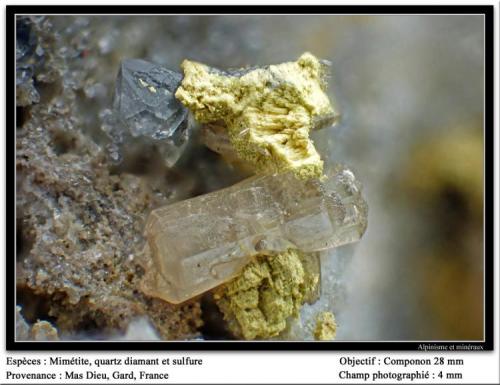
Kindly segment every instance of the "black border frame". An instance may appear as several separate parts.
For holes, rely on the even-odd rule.
[[[476,351],[493,351],[494,327],[494,194],[494,16],[494,5],[326,5],[254,6],[250,5],[212,6],[201,5],[149,6],[128,5],[124,6],[101,6],[7,5],[6,10],[6,131],[6,248],[5,252],[6,268],[6,347],[8,351],[125,351],[205,351],[210,350],[271,351],[303,351],[307,350],[322,351],[411,351],[420,350],[419,345],[442,347],[438,352],[448,351],[465,352],[470,350],[451,350],[460,345],[470,345]],[[16,228],[11,225],[15,215],[15,128],[15,98],[11,98],[15,91],[15,18],[17,13],[32,14],[147,14],[271,14],[434,14],[476,14],[485,16],[485,61],[484,160],[485,184],[484,198],[484,250],[485,254],[484,341],[480,342],[456,341],[388,341],[365,341],[355,342],[349,341],[313,342],[215,341],[109,342],[105,341],[15,342],[15,250]]]

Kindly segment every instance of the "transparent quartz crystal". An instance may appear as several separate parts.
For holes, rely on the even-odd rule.
[[[200,131],[200,136],[201,140],[208,148],[217,153],[225,157],[226,160],[233,162],[240,160],[233,146],[230,141],[229,137],[227,133],[227,129],[223,122],[217,122],[213,123],[209,123],[203,125]]]
[[[143,291],[172,303],[180,303],[208,290],[235,277],[254,255],[265,252],[281,252],[293,247],[306,252],[314,252],[339,246],[359,240],[367,227],[367,205],[361,194],[361,186],[351,171],[343,166],[337,166],[329,171],[325,180],[299,180],[292,173],[254,176],[228,188],[156,209],[150,215],[146,224],[145,233],[151,253],[151,258],[143,284]]]

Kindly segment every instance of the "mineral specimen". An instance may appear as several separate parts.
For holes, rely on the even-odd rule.
[[[202,126],[200,133],[201,139],[206,146],[213,151],[223,156],[225,160],[232,163],[236,162],[241,161],[232,145],[227,133],[227,129],[224,124],[218,123],[208,123]]]
[[[137,145],[137,141],[155,146],[160,152],[169,167],[176,163],[185,148],[189,135],[188,110],[173,96],[181,81],[183,75],[146,61],[137,59],[127,59],[122,61],[117,78],[113,106],[114,116],[104,116],[104,129],[114,142],[111,148],[117,151],[124,145]]]
[[[16,280],[18,293],[17,299],[25,314],[32,313],[26,320],[33,324],[39,319],[53,321],[58,330],[65,335],[81,335],[89,339],[95,332],[102,336],[125,331],[132,320],[143,315],[149,318],[162,339],[184,339],[194,336],[202,322],[199,303],[195,300],[178,307],[143,294],[136,290],[144,272],[138,260],[145,242],[141,235],[147,212],[166,201],[160,194],[155,193],[145,180],[131,174],[110,175],[105,155],[94,142],[77,130],[67,134],[59,129],[62,123],[70,122],[75,107],[64,99],[64,113],[54,111],[54,103],[40,102],[32,107],[32,116],[16,134],[16,173],[17,257]],[[30,307],[42,309],[31,313]]]
[[[37,320],[37,322],[30,326],[23,317],[21,313],[21,307],[16,305],[16,341],[25,341],[29,340],[40,341],[58,341],[59,339],[58,331],[50,322]]]
[[[229,329],[234,336],[248,340],[269,338],[277,335],[286,328],[288,316],[297,316],[301,305],[315,293],[319,280],[318,260],[316,253],[306,254],[292,248],[284,252],[274,255],[259,254],[252,262],[245,266],[241,274],[233,280],[217,288],[214,294],[214,299],[223,313]]]
[[[57,331],[49,322],[45,321],[39,321],[33,325],[32,330],[32,335],[34,340],[41,341],[58,341],[59,337]]]
[[[18,106],[27,106],[39,102],[40,96],[34,85],[34,70],[37,63],[42,60],[43,51],[38,45],[38,40],[36,35],[33,31],[34,26],[29,17],[22,16],[17,18],[16,23],[16,100]]]
[[[322,312],[317,315],[316,326],[314,332],[314,336],[316,340],[325,341],[334,340],[336,336],[337,325],[335,319],[334,314],[330,312]]]
[[[240,21],[231,42],[216,37],[226,33],[233,22],[226,18],[165,17],[149,18],[102,18],[80,15],[76,16],[18,16],[16,26],[16,127],[11,127],[16,133],[16,302],[18,306],[16,338],[22,340],[53,338],[67,339],[153,339],[228,338],[227,329],[213,334],[201,325],[214,314],[221,317],[214,302],[210,308],[204,306],[207,297],[213,298],[213,292],[177,306],[144,294],[138,287],[144,276],[142,250],[144,246],[143,230],[146,217],[153,208],[226,187],[249,175],[238,168],[234,168],[200,144],[189,140],[189,155],[184,151],[182,141],[191,131],[179,114],[173,113],[168,126],[160,123],[169,108],[176,105],[187,115],[187,109],[176,98],[166,107],[167,98],[153,99],[163,85],[167,94],[175,92],[183,75],[169,72],[174,80],[155,86],[167,70],[143,61],[125,61],[116,86],[116,71],[122,58],[143,58],[173,68],[185,57],[198,57],[201,61],[221,65],[232,62],[244,66],[265,46],[265,32],[261,36],[259,46],[252,31],[258,30],[254,20]],[[286,285],[286,291],[279,291],[279,282],[293,278],[295,254],[310,256],[316,255],[292,250],[249,257],[249,270],[254,263],[266,264],[271,270],[270,279],[276,287],[269,299],[279,300],[295,295],[295,284]],[[300,260],[305,275],[300,287],[314,288],[301,301],[313,301],[318,291],[317,276],[306,272],[318,270],[314,257]],[[221,136],[213,136],[213,146],[224,147],[225,154],[233,153],[234,159],[246,162],[254,173],[256,168],[236,152],[226,122],[221,120]],[[211,73],[232,79],[241,79],[255,71],[269,73],[270,67]],[[169,171],[159,161],[158,152],[171,165],[182,152],[183,158]],[[220,300],[231,302],[242,293],[226,291]],[[134,82],[134,62],[145,76]],[[277,318],[262,326],[270,330],[282,322]],[[145,109],[134,117],[126,114],[141,106]],[[114,110],[110,102],[115,85],[117,90]],[[243,282],[250,278],[244,274],[233,279]],[[261,292],[269,281],[266,277],[258,287]],[[313,130],[321,125],[317,116],[312,125]],[[255,338],[264,338],[269,332],[258,332]],[[332,115],[326,114],[325,125],[332,121]],[[134,45],[126,38],[131,32],[134,37]],[[112,160],[124,159],[119,168]],[[294,296],[294,309],[301,305]],[[234,335],[244,338],[242,334],[231,329]],[[108,144],[110,157],[103,151]],[[236,282],[231,280],[217,289]]]
[[[20,341],[24,340],[28,340],[30,337],[31,332],[31,328],[29,324],[26,322],[21,313],[21,308],[20,306],[16,306],[16,339]]]
[[[322,175],[323,163],[312,142],[309,137],[309,131],[316,126],[320,127],[333,123],[336,115],[325,92],[325,64],[309,53],[305,53],[296,61],[261,68],[244,70],[237,72],[224,72],[193,61],[185,60],[182,64],[184,78],[175,95],[181,102],[194,112],[195,118],[202,123],[222,121],[227,127],[228,136],[238,156],[254,165],[257,172],[267,171],[276,172],[291,171],[301,178],[318,177]]]
[[[338,246],[359,240],[367,226],[367,206],[361,194],[361,186],[350,170],[341,165],[332,169],[323,180],[311,179],[304,180],[296,178],[294,173],[254,176],[228,188],[153,210],[146,223],[145,234],[153,256],[142,284],[145,292],[173,303],[180,303],[235,277],[254,255],[264,253],[283,252],[290,248],[295,248],[305,252],[312,252]]]

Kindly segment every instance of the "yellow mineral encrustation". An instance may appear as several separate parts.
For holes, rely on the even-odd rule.
[[[319,251],[358,241],[366,229],[366,204],[361,196],[361,187],[351,171],[339,165],[323,172],[323,163],[310,138],[310,131],[332,125],[338,117],[326,93],[327,64],[309,53],[304,53],[296,61],[256,68],[222,71],[194,61],[184,60],[182,64],[183,78],[174,96],[193,113],[195,119],[202,124],[201,137],[207,147],[223,156],[230,163],[242,165],[256,175],[230,187],[154,210],[148,220],[145,232],[153,257],[141,286],[146,293],[173,303],[180,303],[213,289],[213,297],[227,324],[227,329],[234,337],[249,340],[274,338],[290,326],[290,320],[298,316],[303,303],[312,304],[319,299],[321,271]],[[327,340],[335,338],[336,325],[332,313],[326,313],[319,318],[314,335],[316,339]]]
[[[337,326],[333,312],[322,312],[317,315],[316,324],[314,332],[314,336],[316,340],[323,341],[327,341],[334,340],[336,336]]]
[[[238,73],[224,72],[216,70],[197,62],[186,60],[182,63],[184,77],[174,96],[193,112],[196,119],[202,123],[223,122],[227,128],[228,136],[238,156],[243,160],[250,162],[255,168],[256,172],[275,172],[292,171],[300,178],[321,177],[323,170],[323,163],[309,136],[312,129],[327,122],[331,123],[335,120],[336,114],[325,91],[326,84],[325,79],[326,65],[310,53],[304,53],[298,60],[251,70],[242,70]]]
[[[315,253],[303,253],[294,249],[290,249],[285,252],[272,255],[261,254],[245,267],[240,275],[233,280],[219,287],[214,294],[215,301],[223,313],[230,331],[234,336],[248,340],[259,339],[266,339],[277,335],[285,329],[287,325],[286,321],[291,316],[298,316],[300,308],[310,295],[315,292],[319,282],[319,271],[315,269],[310,269],[317,257]]]

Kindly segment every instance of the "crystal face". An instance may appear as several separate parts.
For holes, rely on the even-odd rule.
[[[119,148],[128,143],[140,142],[156,146],[168,166],[174,165],[182,153],[189,136],[188,110],[175,98],[174,94],[182,79],[182,75],[178,73],[149,62],[137,59],[127,59],[122,61],[116,82],[115,95],[113,103],[113,115],[104,119],[106,126],[105,130],[113,141],[112,147],[115,152],[119,152]]]
[[[223,123],[217,122],[215,123],[209,123],[202,125],[200,132],[200,136],[201,140],[208,148],[217,153],[221,155],[227,160],[233,162],[241,161],[238,156],[231,142],[227,133],[227,129]]]
[[[367,227],[367,205],[361,194],[361,186],[351,171],[343,166],[337,166],[328,173],[324,181],[311,180],[300,180],[291,173],[259,176],[252,177],[228,188],[153,210],[147,221],[145,233],[152,255],[152,259],[143,283],[143,291],[173,303],[179,303],[208,290],[236,276],[254,255],[265,252],[280,252],[293,248],[308,252],[320,251],[359,240]]]

